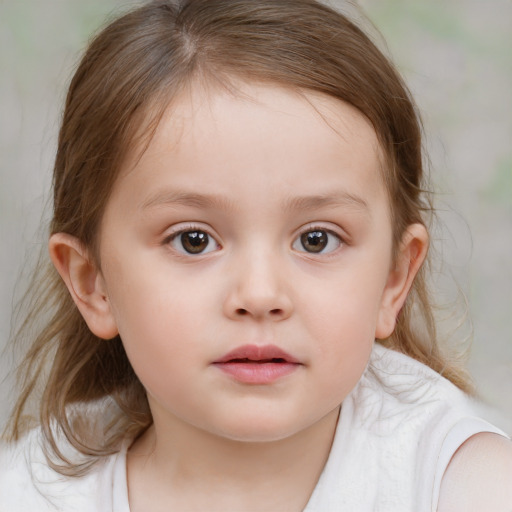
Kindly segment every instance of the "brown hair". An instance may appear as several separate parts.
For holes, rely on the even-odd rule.
[[[54,173],[54,211],[50,232],[66,232],[78,238],[95,255],[99,223],[128,147],[147,142],[169,102],[194,79],[230,84],[230,79],[269,82],[302,91],[310,89],[352,104],[372,122],[385,156],[383,173],[391,205],[395,249],[409,223],[426,223],[431,208],[423,177],[421,127],[412,98],[395,68],[359,28],[341,14],[314,0],[155,0],[118,18],[98,34],[89,46],[70,84],[60,131]],[[86,470],[96,457],[116,451],[123,437],[140,435],[152,422],[145,392],[128,361],[119,337],[106,341],[96,338],[89,330],[56,272],[51,267],[39,282],[38,306],[30,312],[20,333],[42,315],[48,315],[46,325],[34,338],[20,369],[22,391],[10,422],[9,437],[16,440],[24,430],[24,414],[28,403],[42,389],[39,421],[59,470],[74,475]],[[426,284],[424,267],[417,277],[391,337],[380,342],[425,363],[463,389],[470,389],[464,372],[441,354],[437,344],[433,311]],[[59,450],[54,434],[55,426],[86,457],[81,464],[68,460]],[[97,419],[101,431],[89,436],[91,419]],[[86,405],[102,403],[94,414]],[[79,428],[88,421],[88,429]]]

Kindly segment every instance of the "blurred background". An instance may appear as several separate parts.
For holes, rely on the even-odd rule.
[[[435,278],[441,304],[445,305],[443,323],[455,341],[465,340],[472,333],[470,324],[463,321],[460,329],[454,329],[463,315],[466,299],[473,325],[471,353],[469,365],[489,418],[512,434],[512,30],[512,0],[359,0],[361,5],[387,42],[387,50],[408,82],[423,117],[440,222],[434,231],[435,255],[437,259]],[[13,304],[20,295],[34,258],[45,244],[47,214],[52,167],[60,115],[68,82],[81,51],[89,38],[104,22],[106,18],[124,11],[137,3],[117,0],[0,0],[0,241],[0,351],[9,337]],[[12,398],[10,371],[12,364],[9,354],[0,356],[0,428],[5,421]],[[377,30],[369,28],[380,46],[384,45]],[[342,5],[339,0],[330,0],[332,5]]]

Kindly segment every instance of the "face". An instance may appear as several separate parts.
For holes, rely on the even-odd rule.
[[[127,160],[107,206],[100,232],[101,275],[112,316],[134,369],[146,389],[156,426],[171,419],[233,440],[277,440],[306,429],[337,408],[359,380],[365,368],[376,336],[390,280],[392,241],[389,206],[382,179],[377,138],[369,122],[352,107],[334,99],[310,93],[303,95],[278,87],[244,85],[239,95],[197,88],[172,105],[143,156]]]

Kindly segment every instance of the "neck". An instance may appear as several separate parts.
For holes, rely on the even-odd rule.
[[[249,442],[235,441],[220,437],[177,420],[161,425],[155,417],[155,423],[131,448],[128,457],[128,476],[132,511],[137,512],[132,499],[138,495],[145,495],[146,508],[148,495],[160,495],[159,501],[169,507],[172,501],[178,511],[186,503],[187,510],[252,510],[302,510],[306,505],[327,460],[332,442],[338,415],[338,408],[307,429],[281,440],[269,442]]]

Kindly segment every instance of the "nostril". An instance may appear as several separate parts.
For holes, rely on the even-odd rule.
[[[243,316],[247,314],[247,310],[242,308],[240,308],[236,310],[237,315]]]
[[[277,315],[281,315],[283,313],[282,309],[274,309],[270,310],[270,315],[276,316]]]

